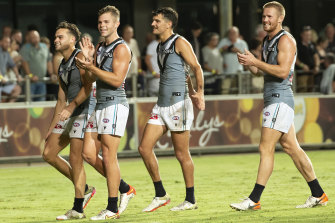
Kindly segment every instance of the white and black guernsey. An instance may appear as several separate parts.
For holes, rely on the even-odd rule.
[[[186,65],[183,58],[175,51],[175,44],[176,40],[180,37],[178,34],[172,34],[167,40],[158,44],[157,49],[157,57],[158,63],[160,70],[160,75],[159,92],[157,105],[161,107],[167,107],[179,102],[188,98],[188,89],[187,85],[186,80],[188,74]]]
[[[75,49],[69,59],[66,62],[64,58],[59,67],[58,73],[60,81],[61,87],[65,93],[68,103],[71,103],[75,98],[78,94],[83,85],[81,78],[80,72],[78,68],[75,63],[75,58],[80,51],[79,49]],[[71,117],[77,116],[81,114],[87,114],[89,109],[89,105],[90,97],[88,97],[81,105],[77,106],[77,107],[72,114]]]
[[[116,88],[101,80],[97,77],[96,84],[96,97],[97,101],[96,110],[100,110],[114,104],[122,104],[127,107],[129,107],[126,97],[125,88],[124,89],[125,78],[123,81],[122,85]],[[97,51],[96,59],[96,63],[97,67],[105,71],[113,72],[113,66],[112,68],[113,60],[113,54],[116,47],[120,44],[124,44],[128,48],[125,42],[122,38],[118,38],[107,46],[104,42],[99,44]],[[131,62],[130,60],[127,73],[128,73]]]
[[[281,102],[285,103],[294,109],[294,103],[293,92],[291,88],[293,79],[294,69],[296,58],[296,54],[293,62],[291,65],[289,73],[286,79],[279,78],[274,76],[270,74],[264,73],[264,108],[272,104]],[[262,60],[269,64],[278,65],[277,57],[278,55],[278,43],[280,39],[283,35],[288,35],[293,38],[291,34],[281,29],[270,41],[268,36],[264,37],[262,48]]]

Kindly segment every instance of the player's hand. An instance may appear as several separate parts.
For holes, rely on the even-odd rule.
[[[94,45],[92,44],[91,40],[87,37],[83,37],[81,41],[79,43],[81,50],[86,60],[90,60],[93,59],[95,51]]]
[[[255,66],[255,61],[257,60],[251,52],[246,49],[245,48],[245,52],[244,54],[240,53],[237,53],[237,55],[239,63],[245,66]]]
[[[92,65],[93,67],[93,60],[83,60],[77,57],[75,58],[76,62],[76,65],[80,68],[86,70],[88,70]]]
[[[60,121],[64,121],[68,119],[71,115],[73,112],[75,108],[74,104],[71,103],[63,109],[59,115]]]
[[[204,96],[203,92],[197,92],[193,91],[193,93],[191,93],[190,97],[194,106],[198,109],[201,110],[205,110],[205,103]]]

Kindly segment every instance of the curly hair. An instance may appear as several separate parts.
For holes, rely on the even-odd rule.
[[[56,31],[59,29],[67,29],[70,33],[71,34],[75,37],[76,41],[76,43],[79,39],[81,35],[81,33],[76,25],[68,22],[66,21],[61,22],[58,26],[57,25]]]

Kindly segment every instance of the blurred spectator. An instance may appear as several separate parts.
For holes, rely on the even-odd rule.
[[[317,41],[319,37],[317,31],[315,29],[311,29],[311,41],[315,46],[317,43]]]
[[[333,24],[332,23],[328,23],[325,28],[325,36],[327,37],[328,41],[327,52],[330,52],[335,53],[335,28]]]
[[[200,41],[199,42],[199,37],[201,34],[203,29],[201,24],[200,23],[195,21],[195,22],[192,23],[190,32],[186,35],[185,36],[192,46],[193,49],[198,61],[199,61],[200,64],[203,64],[202,57],[202,45]]]
[[[241,53],[248,49],[247,43],[243,40],[239,38],[239,29],[233,25],[228,31],[228,36],[220,41],[218,47],[223,54],[224,64],[224,73],[231,75],[224,77],[223,84],[222,88],[224,93],[238,93],[238,79],[237,72],[243,71],[243,67],[238,61],[236,52],[240,52]]]
[[[56,70],[54,69],[53,62],[53,55],[50,51],[50,41],[48,37],[42,36],[40,42],[46,44],[46,45],[49,51],[49,57],[51,58],[52,68],[52,73],[49,73],[50,77],[50,83],[49,81],[46,85],[47,91],[47,100],[56,100],[57,98],[59,86],[58,85],[58,79],[57,77],[58,69]]]
[[[283,26],[283,29],[288,32],[291,33],[291,31],[289,27],[287,26]]]
[[[21,47],[23,39],[22,32],[20,30],[16,29],[14,29],[11,34],[11,40],[15,40],[16,42],[19,46],[20,47]]]
[[[326,37],[320,36],[317,41],[316,49],[320,60],[320,69],[325,69],[324,62],[326,55],[326,49],[328,45],[328,39]]]
[[[141,56],[137,41],[133,38],[134,34],[133,28],[129,25],[125,25],[122,30],[122,36],[128,46],[132,52],[132,62],[130,67],[129,70],[126,81],[126,90],[134,90],[132,84],[132,77],[135,76],[137,80],[138,75],[143,75],[143,72],[141,66]],[[134,93],[130,94],[126,91],[128,95],[128,96],[133,95],[133,94]],[[137,87],[137,81],[136,82],[136,89]]]
[[[3,36],[2,38],[1,36],[0,57],[0,94],[6,94],[8,97],[6,101],[9,102],[14,102],[17,100],[17,96],[21,93],[21,88],[16,82],[16,81],[21,82],[22,78],[19,74],[18,70],[15,64],[8,51],[10,46],[10,36]],[[9,70],[13,70],[14,74],[14,78],[10,75]]]
[[[261,60],[262,56],[261,54],[262,52],[262,41],[259,40],[255,38],[251,40],[249,45],[250,49],[250,51],[257,59]],[[252,75],[251,82],[252,89],[251,90],[252,93],[259,93],[263,92],[264,80],[263,76],[260,76]]]
[[[335,55],[332,53],[327,53],[324,64],[325,64],[326,69],[323,71],[322,78],[320,86],[320,92],[326,94],[332,94],[335,90]]]
[[[32,96],[39,95],[39,97],[34,97],[33,100],[38,101],[45,100],[46,90],[46,85],[43,79],[47,73],[52,74],[53,72],[50,54],[46,44],[40,42],[40,36],[38,31],[34,30],[29,32],[29,43],[24,44],[20,52],[23,58],[23,69],[26,75],[30,76],[31,82],[31,92]]]
[[[218,48],[219,36],[217,33],[211,32],[206,35],[206,44],[207,45],[202,48],[202,53],[204,62],[203,63],[203,69],[211,74],[211,76],[206,75],[205,88],[205,93],[208,94],[221,94],[221,78],[216,78],[216,75],[222,75],[223,73],[223,59],[221,54]]]
[[[267,34],[267,33],[268,32],[264,31],[263,26],[262,24],[258,24],[255,31],[255,36],[254,38],[262,42],[263,42],[264,39]]]
[[[146,54],[145,61],[147,68],[147,78],[148,87],[147,88],[148,92],[148,96],[158,96],[159,85],[160,79],[160,71],[157,60],[157,47],[159,43],[158,40],[155,39],[148,45]]]
[[[297,92],[309,92],[313,91],[314,85],[314,76],[319,72],[320,64],[320,60],[316,50],[315,46],[312,42],[312,34],[310,26],[304,26],[300,34],[301,40],[297,45],[298,52],[297,57],[296,63],[297,69]]]
[[[94,40],[92,36],[88,33],[84,33],[81,35],[81,39],[85,37],[89,38],[89,39],[93,44],[94,42]]]
[[[4,25],[2,28],[2,37],[9,37],[10,39],[12,31],[12,27],[8,25]]]

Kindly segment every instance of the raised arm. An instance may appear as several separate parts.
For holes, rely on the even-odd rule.
[[[258,69],[264,72],[272,75],[279,78],[286,79],[289,74],[291,66],[293,63],[296,52],[296,44],[295,40],[291,37],[287,35],[283,35],[280,39],[278,45],[278,55],[277,57],[278,65],[274,65],[266,63],[260,60],[255,58],[248,50],[243,54],[238,53],[238,59],[241,64],[249,67],[249,70],[253,73],[258,73]]]
[[[98,78],[103,81],[114,87],[120,87],[122,84],[126,76],[131,58],[131,54],[129,49],[128,49],[126,45],[122,44],[119,44],[115,49],[113,55],[113,62],[112,66],[113,72],[110,72],[102,70],[95,66],[92,61],[85,61],[79,58],[76,58],[77,61],[79,66],[84,69],[91,73]]]

